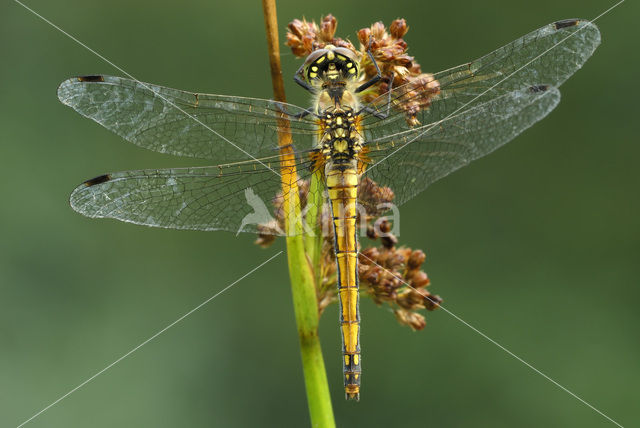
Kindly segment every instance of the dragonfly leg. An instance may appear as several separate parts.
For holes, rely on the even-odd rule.
[[[391,74],[389,78],[389,84],[387,94],[388,94],[387,105],[385,113],[383,114],[385,118],[389,116],[391,105],[391,98],[393,86],[394,78],[394,72],[391,72]]]
[[[385,111],[383,112],[379,110],[368,105],[363,106],[359,112],[365,112],[371,114],[380,119],[384,119],[388,117],[390,113],[391,103],[391,98],[393,86],[394,77],[394,73],[392,72],[389,78],[389,87],[387,93],[388,97]]]
[[[307,109],[295,114],[288,113],[282,103],[277,102],[273,102],[278,110],[282,113],[286,115],[290,118],[298,119],[303,118],[309,115],[313,115],[315,114],[311,111]]]
[[[367,48],[367,54],[371,60],[376,70],[376,75],[368,81],[364,83],[355,90],[355,93],[359,93],[365,90],[380,81],[382,77],[381,71],[370,49],[373,40],[371,36],[369,44]]]

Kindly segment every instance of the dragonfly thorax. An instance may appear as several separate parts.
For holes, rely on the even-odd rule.
[[[344,109],[327,109],[321,118],[321,124],[322,134],[320,151],[329,164],[340,165],[350,164],[356,161],[358,153],[362,150],[363,141],[358,130],[358,119],[351,108]]]

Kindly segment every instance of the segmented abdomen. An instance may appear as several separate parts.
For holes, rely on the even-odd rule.
[[[359,335],[360,323],[357,267],[356,202],[357,196],[358,176],[355,165],[333,165],[329,164],[326,171],[326,182],[330,199],[335,239],[334,246],[337,263],[337,280],[340,304],[340,316],[343,345],[343,369],[345,392],[348,399],[359,399],[361,371],[361,360]]]

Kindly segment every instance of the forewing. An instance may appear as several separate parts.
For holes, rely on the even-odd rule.
[[[312,148],[315,135],[315,124],[312,118],[299,118],[293,117],[305,110],[292,105],[261,99],[192,93],[113,76],[85,76],[65,80],[58,89],[58,98],[65,104],[136,145],[162,153],[214,160],[218,163],[225,163],[232,159],[250,159],[277,154],[277,139],[279,120],[285,115],[290,120],[295,142],[301,152]]]
[[[460,111],[474,103],[481,103],[489,101],[513,90],[543,84],[558,87],[569,77],[578,70],[593,53],[600,42],[600,34],[596,25],[586,20],[570,19],[550,24],[532,32],[474,61],[434,74],[434,78],[440,83],[440,93],[431,99],[431,106],[420,110],[416,117],[423,126],[441,120],[450,114]],[[379,98],[368,107],[383,114],[389,106],[389,117],[381,120],[371,114],[366,115],[364,124],[369,130],[369,138],[377,139],[409,129],[403,107],[420,100],[423,94],[409,83],[396,88]]]
[[[475,61],[435,74],[441,88],[440,93],[431,99],[431,106],[420,110],[415,117],[421,124],[412,126],[407,123],[406,107],[424,96],[409,85],[396,88],[368,106],[380,112],[390,111],[387,118],[380,119],[371,114],[366,114],[362,124],[374,163],[369,174],[381,180],[381,184],[392,186],[397,195],[396,203],[401,203],[423,190],[431,183],[477,158],[489,153],[504,144],[550,112],[559,98],[557,87],[582,66],[600,43],[600,33],[594,24],[586,20],[572,19],[550,24],[530,33]],[[537,92],[529,88],[547,88]]]
[[[103,175],[87,181],[76,188],[71,194],[70,203],[74,210],[86,216],[94,218],[112,218],[131,223],[164,228],[198,230],[225,230],[235,232],[258,232],[258,225],[272,224],[276,217],[273,206],[274,197],[281,191],[281,179],[256,161],[251,161],[219,166],[128,171]],[[298,159],[299,184],[309,175],[309,161]],[[281,230],[271,229],[272,234],[282,234]]]

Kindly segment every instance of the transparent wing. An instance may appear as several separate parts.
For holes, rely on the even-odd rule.
[[[58,87],[58,96],[61,102],[71,107],[84,116],[90,118],[129,141],[142,147],[163,153],[214,160],[218,163],[224,163],[232,159],[252,159],[277,154],[277,142],[278,122],[287,111],[297,147],[303,151],[313,147],[316,126],[312,117],[296,119],[293,115],[303,112],[302,108],[288,104],[261,99],[192,93],[113,76],[85,76],[66,80]]]
[[[225,230],[235,232],[257,232],[257,225],[272,224],[275,219],[273,200],[281,188],[281,179],[256,161],[247,161],[219,166],[129,171],[103,175],[87,181],[76,188],[71,194],[70,203],[74,210],[86,216],[94,218],[112,218],[131,223],[165,228],[199,230]],[[310,174],[310,160],[297,159],[298,183],[302,183]],[[279,168],[276,157],[275,164],[271,163],[274,169]],[[261,163],[268,163],[270,159],[261,159]],[[282,231],[272,230],[273,234],[281,234]]]
[[[423,125],[440,120],[459,109],[465,108],[471,103],[488,101],[510,91],[539,84],[545,84],[558,87],[585,63],[600,43],[600,34],[595,24],[585,20],[569,19],[547,25],[524,36],[474,61],[434,74],[434,78],[440,83],[441,92],[432,100],[431,108],[421,110],[416,116]],[[381,120],[372,115],[367,115],[364,123],[373,135],[379,137],[409,129],[403,109],[395,108],[386,119]],[[410,83],[393,89],[390,94],[382,95],[369,106],[381,113],[386,111],[390,99],[391,107],[400,107],[419,99],[421,95]]]
[[[550,112],[558,101],[559,95],[555,88],[581,67],[600,43],[600,35],[596,26],[588,21],[573,19],[553,23],[534,31],[475,61],[435,74],[435,78],[440,82],[441,92],[431,100],[431,106],[416,114],[421,125],[413,127],[407,124],[405,112],[400,108],[405,103],[411,103],[420,95],[408,86],[396,88],[391,92],[390,113],[384,120],[369,114],[364,119],[365,138],[370,147],[370,157],[375,161],[367,174],[381,184],[389,186],[396,192],[396,203],[403,203],[435,181],[471,161],[487,154],[504,144]],[[387,109],[389,94],[372,103],[372,107],[382,112]]]
[[[365,174],[377,183],[391,187],[395,194],[394,202],[399,205],[410,199],[437,180],[477,159],[490,153],[506,143],[552,111],[560,100],[560,93],[556,88],[545,86],[539,86],[506,93],[488,102],[477,104],[440,122],[425,126],[396,138],[397,144],[382,143],[369,154],[373,162]]]

